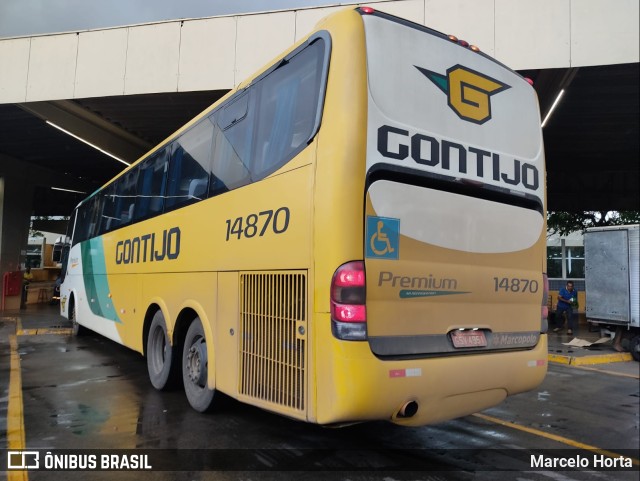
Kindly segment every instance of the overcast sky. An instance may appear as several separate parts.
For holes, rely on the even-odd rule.
[[[82,30],[173,19],[201,17],[231,14],[285,9],[295,7],[316,6],[351,2],[332,0],[0,0],[0,37],[7,37]]]

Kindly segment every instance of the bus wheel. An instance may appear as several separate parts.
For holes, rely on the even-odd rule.
[[[71,317],[70,317],[72,324],[72,333],[73,337],[85,335],[87,331],[86,328],[80,325],[77,321],[77,309],[74,302],[70,307],[71,313]]]
[[[198,412],[206,412],[211,408],[216,390],[212,390],[207,387],[208,367],[208,361],[206,341],[203,328],[200,319],[196,318],[190,326],[187,332],[184,344],[182,360],[182,374],[184,387],[187,398],[191,406]]]
[[[174,350],[168,338],[166,324],[162,313],[159,309],[154,315],[151,324],[147,340],[147,348],[146,352],[148,373],[150,381],[155,388],[159,390],[167,389],[173,386],[175,368],[173,365],[173,356]]]

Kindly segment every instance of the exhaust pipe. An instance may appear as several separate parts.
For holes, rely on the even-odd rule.
[[[417,401],[409,401],[402,406],[398,412],[397,415],[398,418],[409,418],[414,416],[417,412],[419,407]]]

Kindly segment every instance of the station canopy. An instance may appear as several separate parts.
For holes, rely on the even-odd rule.
[[[562,211],[615,210],[640,210],[639,140],[640,136],[639,63],[564,69],[527,70],[519,73],[532,79],[537,90],[543,118],[550,109],[560,90],[564,88],[564,93],[543,130],[547,166],[548,209]],[[34,203],[34,216],[68,215],[81,199],[103,185],[126,166],[122,163],[45,123],[42,112],[59,110],[73,122],[87,125],[108,137],[130,145],[128,162],[157,145],[188,121],[221,97],[226,91],[202,91],[198,92],[150,94],[80,99],[27,104],[0,104],[0,153],[38,172],[50,172],[38,177]],[[76,193],[50,188],[61,186],[85,193]]]

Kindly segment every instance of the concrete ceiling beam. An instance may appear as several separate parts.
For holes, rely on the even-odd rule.
[[[18,104],[18,106],[33,115],[51,123],[78,137],[127,163],[131,163],[149,150],[152,145],[118,126],[113,124],[96,114],[82,107],[75,102],[67,100],[58,100],[56,101],[34,102]]]

